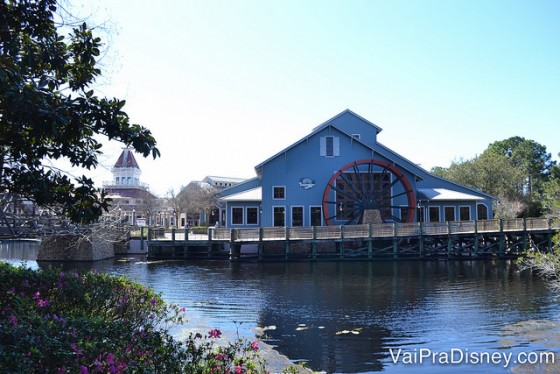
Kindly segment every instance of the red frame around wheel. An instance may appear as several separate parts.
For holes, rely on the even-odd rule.
[[[395,166],[384,161],[371,159],[362,159],[346,164],[333,175],[328,182],[324,192],[322,202],[323,216],[327,225],[332,225],[331,217],[329,215],[329,195],[336,180],[344,173],[348,170],[352,169],[357,173],[361,173],[357,168],[361,165],[375,165],[383,168],[383,172],[387,171],[394,175],[397,180],[402,186],[407,199],[408,212],[406,217],[403,222],[414,222],[416,204],[415,195],[412,187],[410,183],[403,173]],[[397,182],[393,182],[394,185]]]

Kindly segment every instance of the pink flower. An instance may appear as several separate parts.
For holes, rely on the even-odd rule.
[[[235,373],[237,374],[241,374],[243,373],[243,369],[242,366],[238,365],[235,368]]]
[[[259,349],[258,342],[255,341],[251,343],[251,349],[254,349],[252,350],[257,351]]]
[[[40,307],[46,307],[50,305],[50,302],[47,300],[40,299],[37,301],[37,305]]]
[[[217,329],[214,329],[209,332],[209,337],[212,338],[220,338],[222,333],[221,332],[221,331]]]

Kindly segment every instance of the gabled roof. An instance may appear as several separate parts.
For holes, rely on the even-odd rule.
[[[280,155],[285,153],[299,144],[305,141],[311,137],[315,134],[321,131],[325,128],[330,126],[345,134],[350,137],[355,141],[359,142],[363,144],[368,148],[373,149],[373,148],[360,140],[354,138],[349,134],[339,128],[332,123],[334,121],[338,118],[349,114],[361,120],[370,125],[376,129],[377,133],[383,130],[371,122],[367,120],[348,109],[347,109],[342,112],[331,118],[320,125],[314,128],[311,133],[269,158],[264,161],[256,166],[254,167],[259,175],[259,169],[261,169],[263,165],[274,159]]]
[[[382,130],[383,129],[373,123],[352,111],[348,109],[347,109],[342,112],[331,118],[313,129],[312,132],[313,133],[317,132],[330,125],[334,121],[338,118],[346,115],[349,114],[359,119],[375,128],[377,133],[381,132]]]
[[[133,168],[140,169],[138,164],[131,149],[129,148],[124,148],[113,168],[117,169],[126,168]]]

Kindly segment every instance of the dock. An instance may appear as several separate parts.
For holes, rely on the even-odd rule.
[[[147,238],[148,258],[157,259],[224,259],[233,261],[250,260],[264,261],[273,260],[281,261],[296,260],[366,260],[389,259],[431,259],[446,258],[450,259],[515,258],[530,248],[548,252],[552,247],[552,236],[560,230],[560,223],[544,218],[522,218],[524,219],[407,223],[373,224],[338,226],[286,227],[230,228],[209,228],[205,234],[194,234],[186,229],[174,229],[148,228]]]

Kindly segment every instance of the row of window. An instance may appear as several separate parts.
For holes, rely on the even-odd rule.
[[[456,206],[447,206],[443,207],[443,221],[440,212],[442,207],[436,206],[430,206],[426,208],[424,207],[417,208],[417,217],[418,221],[423,222],[427,220],[429,222],[454,221],[458,220],[463,221],[467,221],[473,219],[470,206],[460,206],[458,218],[456,215]],[[290,223],[286,219],[286,207],[282,206],[274,206],[272,211],[273,217],[273,226],[304,226],[304,206],[291,206]],[[256,207],[231,207],[231,221],[232,225],[260,225],[259,212],[260,208]],[[318,206],[309,207],[310,226],[318,226],[322,225],[322,207]],[[486,205],[482,204],[477,204],[477,215],[476,219],[481,220],[488,219],[488,209]],[[399,214],[402,218],[406,217],[408,208],[402,207]],[[426,210],[428,214],[426,218]]]
[[[273,217],[273,226],[278,226],[282,227],[287,226],[304,226],[304,207],[300,206],[291,206],[291,222],[287,222],[286,217],[286,207],[282,206],[275,206],[272,211]],[[232,225],[259,225],[259,208],[255,207],[231,207],[231,221]],[[310,226],[318,226],[322,225],[322,208],[319,206],[315,206],[309,207]]]
[[[426,215],[426,207],[420,207],[417,212],[418,220],[423,222],[427,219],[428,222],[457,221],[455,220],[466,221],[474,219],[471,214],[471,206],[459,206],[458,217],[456,214],[456,206],[443,206],[443,218],[441,214],[441,207],[437,206],[429,206],[427,209],[427,216]],[[476,219],[481,220],[488,219],[488,209],[486,205],[482,204],[477,204],[477,214]]]

